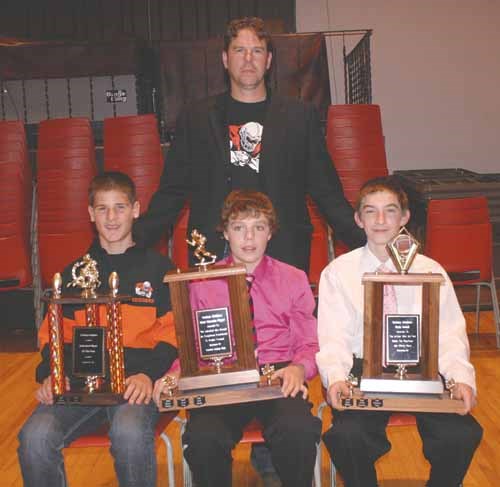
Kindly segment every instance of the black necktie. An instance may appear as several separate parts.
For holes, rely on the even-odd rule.
[[[249,298],[248,297],[250,312],[250,314],[252,322],[251,324],[252,328],[252,332],[254,345],[254,349],[256,350],[258,345],[257,336],[254,320],[254,306],[253,299],[251,294],[251,290],[254,279],[254,276],[250,275],[246,275],[246,282],[248,290],[248,294]]]

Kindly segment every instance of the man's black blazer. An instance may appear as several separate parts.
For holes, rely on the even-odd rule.
[[[273,94],[270,99],[264,123],[259,175],[262,189],[271,199],[279,217],[279,230],[270,243],[267,254],[306,270],[309,262],[310,239],[312,228],[306,205],[306,194],[311,195],[323,215],[341,239],[352,248],[364,244],[364,233],[355,225],[352,208],[344,197],[341,184],[327,151],[317,112],[312,105]],[[147,212],[139,221],[134,229],[137,240],[149,243],[156,241],[166,228],[173,225],[186,200],[190,201],[191,212],[187,232],[195,228],[206,235],[208,240],[207,248],[222,257],[224,245],[221,235],[216,232],[224,199],[232,189],[230,173],[230,150],[226,116],[226,106],[229,94],[225,93],[193,104],[180,115],[177,122],[175,140],[167,156],[159,188],[152,198]]]

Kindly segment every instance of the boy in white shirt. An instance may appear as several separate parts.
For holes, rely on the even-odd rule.
[[[383,264],[389,272],[397,272],[385,246],[410,219],[407,196],[392,176],[370,180],[361,188],[355,211],[355,222],[367,234],[367,244],[332,261],[323,271],[319,288],[318,333],[320,349],[316,357],[323,384],[327,391],[328,400],[334,410],[332,426],[324,435],[323,439],[336,467],[343,476],[346,487],[375,487],[377,483],[374,462],[391,448],[385,430],[391,412],[342,410],[341,397],[350,394],[345,380],[350,372],[360,377],[362,370],[363,342],[363,289],[361,278],[364,273],[378,271]],[[469,348],[464,319],[451,282],[441,265],[418,253],[410,270],[419,273],[441,273],[446,279],[440,290],[439,329],[439,371],[444,378],[455,380],[454,396],[464,401],[466,411],[464,415],[427,413],[415,413],[425,456],[432,466],[427,487],[459,487],[482,436],[482,428],[469,413],[476,401],[476,389],[474,369],[469,360]],[[421,294],[419,286],[394,286],[398,312],[417,314],[421,312]]]

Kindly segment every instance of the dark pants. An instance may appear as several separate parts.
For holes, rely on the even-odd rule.
[[[331,427],[323,436],[323,440],[337,469],[342,474],[346,487],[375,487],[377,483],[374,461],[390,450],[391,446],[386,435],[386,426],[391,413],[387,412],[352,411],[335,411]],[[422,439],[424,456],[432,464],[428,487],[458,487],[463,479],[482,436],[482,428],[471,415],[462,416],[455,414],[415,413],[419,433]]]
[[[191,411],[183,441],[185,457],[189,464],[196,484],[202,487],[230,487],[232,482],[232,462],[231,449],[241,440],[243,428],[255,417],[263,424],[263,435],[270,450],[273,463],[284,487],[309,487],[312,483],[314,465],[316,454],[316,446],[320,438],[321,426],[320,420],[311,414],[311,404],[299,397],[270,400],[238,405],[209,408]]]

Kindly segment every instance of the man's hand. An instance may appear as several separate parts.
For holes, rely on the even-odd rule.
[[[285,397],[296,397],[297,393],[301,390],[303,399],[307,399],[308,395],[308,390],[304,383],[305,379],[305,370],[303,365],[297,364],[290,364],[288,366],[278,370],[271,376],[271,380],[274,380],[278,378],[282,380],[282,384],[281,391]]]
[[[124,399],[128,401],[129,404],[149,404],[152,396],[153,386],[151,379],[147,375],[140,373],[128,377],[125,382],[126,388],[124,395]]]
[[[40,388],[35,392],[35,396],[38,401],[43,404],[48,405],[52,405],[54,401],[52,390],[51,382],[51,376],[48,376],[43,382]],[[66,377],[65,380],[66,391],[70,391],[70,385],[68,377]]]
[[[157,379],[154,385],[153,396],[153,400],[159,408],[161,406],[160,401],[160,397],[162,393],[167,392],[168,389],[162,377]],[[166,375],[173,377],[178,381],[180,374],[180,369],[170,372]]]
[[[453,389],[453,395],[454,399],[463,400],[465,407],[465,411],[460,415],[465,415],[470,412],[472,408],[476,405],[476,398],[473,389],[469,385],[462,383],[456,383]]]
[[[341,397],[348,397],[350,393],[350,389],[346,381],[337,381],[330,386],[328,390],[328,399],[330,403],[335,409],[340,410],[344,409],[341,402]]]

